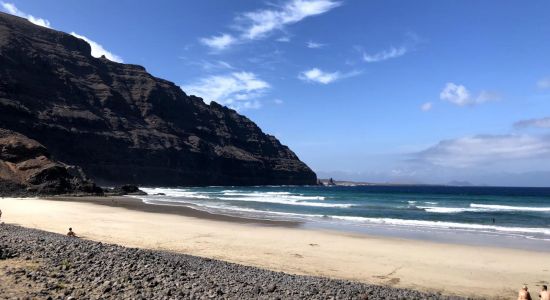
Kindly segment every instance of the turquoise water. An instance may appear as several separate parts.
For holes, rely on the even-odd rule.
[[[482,233],[486,235],[519,238],[550,242],[550,188],[453,187],[439,186],[368,186],[346,187],[279,187],[217,187],[195,188],[144,188],[150,195],[141,198],[147,203],[161,205],[184,205],[214,213],[263,219],[302,221],[310,225],[356,231],[368,231],[377,230],[386,234],[399,231],[409,233],[405,235],[439,234],[443,237],[450,232],[455,234],[461,232],[468,236],[474,233]]]

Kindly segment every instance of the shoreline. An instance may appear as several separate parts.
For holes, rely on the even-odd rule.
[[[88,196],[81,197],[59,196],[41,198],[45,200],[67,202],[82,202],[111,207],[116,207],[125,209],[151,213],[168,214],[217,221],[268,226],[295,227],[301,226],[302,222],[277,220],[259,219],[212,213],[184,205],[175,205],[149,204],[145,203],[139,198],[131,196],[108,196],[104,197]]]
[[[210,218],[201,218],[202,214],[190,216],[166,211],[175,208],[151,205],[155,211],[134,210],[129,203],[142,203],[140,199],[130,198],[114,199],[102,197],[98,200],[76,198],[54,197],[58,200],[0,198],[0,207],[5,212],[2,221],[64,234],[70,225],[84,238],[126,246],[183,253],[294,274],[321,276],[416,290],[464,296],[478,295],[492,299],[512,297],[520,286],[527,283],[533,291],[550,278],[550,269],[540,264],[550,259],[550,253],[491,247],[460,245],[349,233],[330,230],[307,229],[295,224],[268,224],[249,220],[245,221]],[[192,209],[186,208],[186,215]]]

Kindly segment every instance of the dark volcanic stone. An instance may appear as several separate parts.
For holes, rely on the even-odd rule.
[[[62,295],[84,299],[332,299],[367,299],[371,300],[388,299],[414,300],[419,299],[434,299],[458,300],[463,298],[389,287],[372,285],[342,280],[336,280],[318,277],[293,275],[187,255],[129,248],[63,236],[42,231],[4,224],[0,226],[0,250],[9,248],[10,253],[15,252],[21,257],[30,256],[39,257],[39,266],[27,271],[33,283],[44,282],[47,289],[45,295]],[[26,279],[25,272],[15,270],[7,276],[19,276]],[[29,295],[33,299],[47,299],[44,295],[33,297],[31,291]],[[59,268],[68,265],[68,269]]]
[[[139,189],[137,186],[133,185],[124,185],[117,187],[114,188],[109,192],[118,195],[147,195],[147,193]]]
[[[83,172],[75,167],[66,165],[52,160],[46,148],[38,142],[18,133],[0,128],[0,196],[47,194],[73,194],[77,193],[96,194],[102,194],[102,190],[84,176]]]
[[[102,184],[183,185],[217,185],[316,184],[316,174],[289,149],[272,136],[264,134],[252,121],[233,110],[213,102],[207,106],[201,98],[187,95],[174,83],[151,76],[142,66],[116,63],[103,58],[95,58],[90,55],[90,47],[86,42],[65,33],[34,25],[24,19],[0,13],[0,127],[17,131],[45,145],[56,159],[80,167],[93,179]]]

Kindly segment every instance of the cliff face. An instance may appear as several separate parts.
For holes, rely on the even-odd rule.
[[[67,165],[51,160],[50,155],[45,147],[39,143],[20,134],[8,130],[0,129],[0,195],[8,195],[57,194],[65,194],[69,193],[74,194],[82,193],[91,194],[102,194],[103,191],[86,178],[83,173],[79,168]]]
[[[141,66],[117,63],[92,57],[90,47],[87,43],[68,34],[36,26],[24,19],[0,13],[0,127],[19,132],[45,145],[55,159],[82,167],[86,174],[100,183],[130,183],[156,185],[243,185],[316,184],[316,175],[289,148],[281,144],[275,137],[265,134],[252,121],[232,110],[213,102],[207,106],[200,98],[186,95],[179,87],[168,81],[153,77]]]

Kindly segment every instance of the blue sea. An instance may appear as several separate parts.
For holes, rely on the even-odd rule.
[[[473,187],[429,186],[311,186],[307,187],[273,186],[271,187],[211,187],[189,188],[143,188],[149,195],[139,197],[146,203],[153,205],[182,205],[216,214],[220,214],[257,219],[299,221],[303,226],[365,233],[369,234],[471,244],[491,245],[540,250],[550,250],[550,188]]]

